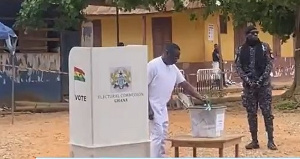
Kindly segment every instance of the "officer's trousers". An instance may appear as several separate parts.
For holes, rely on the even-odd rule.
[[[273,121],[274,117],[272,113],[272,109],[271,105],[272,101],[272,89],[271,85],[266,85],[268,86],[263,86],[259,88],[252,88],[245,86],[244,87],[242,98],[243,105],[246,109],[247,111],[247,115],[249,126],[250,132],[253,133],[257,133],[258,129],[257,122],[257,116],[258,106],[261,109],[265,124],[265,128],[268,133],[268,134],[272,134],[273,130]],[[271,137],[272,139],[272,136],[268,136]]]

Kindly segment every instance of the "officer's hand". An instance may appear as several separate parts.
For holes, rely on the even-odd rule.
[[[255,82],[254,88],[255,87],[256,88],[260,88],[261,84],[259,82]]]
[[[251,88],[259,88],[260,86],[258,82],[251,82],[250,85]]]
[[[260,79],[256,82],[261,86],[262,86],[264,82],[262,81],[264,80]]]
[[[249,82],[250,87],[253,88],[255,87],[255,83],[253,82]]]
[[[253,81],[252,81],[247,77],[246,77],[244,82],[250,86],[251,88],[253,84]]]

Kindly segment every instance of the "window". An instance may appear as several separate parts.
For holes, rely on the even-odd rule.
[[[227,34],[227,19],[226,18],[228,17],[221,15],[219,17],[220,31],[221,34]]]

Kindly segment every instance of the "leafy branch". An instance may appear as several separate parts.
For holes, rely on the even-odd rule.
[[[218,12],[228,17],[228,20],[232,20],[234,26],[238,27],[250,22],[254,24],[259,23],[263,31],[282,38],[285,42],[295,31],[295,21],[297,8],[300,4],[300,0],[220,0],[187,0],[190,2],[199,2],[203,4],[203,9],[204,11],[202,16],[205,18]],[[55,18],[55,28],[59,30],[75,30],[79,29],[81,21],[84,21],[84,16],[83,9],[87,7],[88,0],[24,0],[16,22],[16,26],[25,28],[34,29],[43,27],[47,27],[44,18],[50,17]],[[159,11],[165,11],[167,2],[172,1],[174,5],[174,9],[177,11],[182,11],[188,8],[184,7],[185,0],[110,0],[120,8],[126,11],[130,11],[137,8],[149,9],[153,8]],[[196,19],[195,13],[191,15],[191,19]]]
[[[87,0],[25,0],[22,4],[16,20],[15,27],[20,27],[30,29],[34,29],[46,27],[47,23],[45,22],[45,18],[50,18],[54,19],[54,28],[61,30],[78,30],[80,26],[80,22],[84,19],[83,9],[87,7]]]

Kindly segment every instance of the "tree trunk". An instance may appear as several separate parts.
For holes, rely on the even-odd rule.
[[[285,98],[286,98],[294,100],[298,102],[300,102],[300,50],[296,51],[295,52],[294,60],[295,62],[295,73],[293,83],[289,90],[282,96]],[[300,38],[298,35],[297,40],[299,42],[296,42],[296,48],[300,48]]]
[[[293,83],[289,90],[285,93],[284,93],[283,97],[285,98],[294,100],[298,102],[299,104],[300,100],[300,29],[300,7],[299,5],[297,12],[296,20],[295,21],[295,36],[296,34],[295,41],[296,41],[294,49],[295,49],[294,54],[295,71]]]

